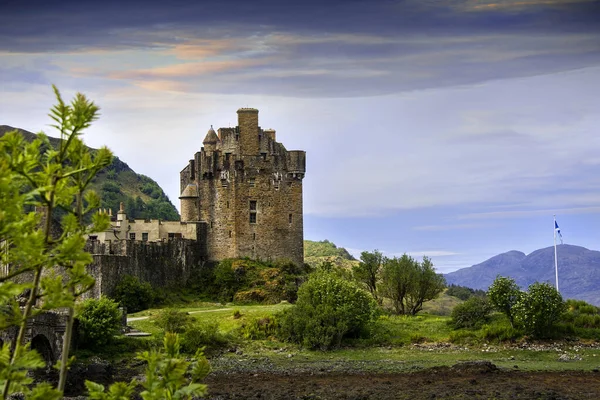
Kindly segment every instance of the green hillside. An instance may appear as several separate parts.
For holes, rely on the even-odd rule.
[[[149,177],[136,173],[125,163],[115,156],[111,164],[96,176],[91,186],[101,197],[101,208],[111,209],[114,216],[118,212],[120,202],[124,203],[128,218],[172,220],[179,220],[178,211],[157,183]],[[15,130],[19,130],[27,140],[33,140],[36,134],[23,130],[0,124],[0,138],[6,133]],[[58,145],[59,139],[50,137],[50,143],[54,146]]]
[[[324,262],[330,262],[338,266],[350,268],[359,262],[343,247],[338,247],[333,243],[327,240],[319,241],[304,240],[304,259],[306,263],[314,267]]]

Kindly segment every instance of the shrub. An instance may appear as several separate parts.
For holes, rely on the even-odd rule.
[[[121,279],[117,285],[116,285],[113,298],[123,306],[127,308],[127,311],[132,313],[149,308],[152,304],[155,297],[155,293],[151,285],[147,282],[140,282],[138,278],[130,275],[124,275]]]
[[[278,325],[275,317],[271,316],[267,316],[265,317],[260,317],[254,318],[247,322],[242,325],[239,330],[242,336],[246,339],[257,340],[262,339],[266,339],[276,334]]]
[[[484,325],[481,329],[481,334],[483,338],[489,341],[496,341],[500,342],[507,341],[514,341],[522,336],[522,333],[511,325],[508,320],[503,317],[502,316],[503,320],[495,321],[489,324]]]
[[[526,333],[538,338],[551,336],[554,333],[553,328],[566,308],[565,304],[560,293],[552,286],[546,283],[535,283],[529,286],[527,293],[523,294],[515,306],[515,319],[524,329]]]
[[[449,342],[457,344],[475,344],[479,342],[479,339],[475,331],[467,330],[458,330],[450,332]]]
[[[446,293],[447,295],[459,298],[461,300],[465,301],[471,297],[476,296],[481,297],[485,297],[486,293],[482,290],[477,289],[473,289],[468,287],[452,284],[447,288]]]
[[[301,286],[298,292],[298,299],[295,307],[284,311],[276,317],[280,323],[278,335],[281,339],[301,344],[307,348],[324,350],[339,346],[343,338],[357,336],[365,332],[368,324],[373,321],[377,313],[377,305],[369,293],[361,289],[354,283],[343,279],[331,272],[321,271],[312,274],[306,283]]]
[[[218,321],[198,324],[188,325],[181,336],[181,342],[183,351],[190,354],[193,354],[200,349],[204,348],[207,353],[213,352],[230,344],[230,339],[225,335],[220,332]]]
[[[100,299],[89,299],[82,302],[78,308],[77,320],[79,321],[79,335],[80,343],[86,347],[92,347],[101,346],[111,342],[115,334],[119,333],[121,326],[121,312],[118,308],[118,304],[109,298],[103,297]]]
[[[478,328],[488,321],[492,310],[491,305],[487,299],[478,297],[471,297],[465,302],[455,306],[451,314],[451,324],[455,329],[466,328]]]
[[[195,319],[186,312],[179,311],[175,309],[165,309],[160,311],[157,315],[153,317],[153,322],[162,329],[166,332],[178,333],[182,333],[186,331],[191,325],[194,320]]]

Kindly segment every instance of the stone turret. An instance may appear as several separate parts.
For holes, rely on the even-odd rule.
[[[193,184],[188,184],[185,188],[180,197],[181,203],[181,222],[199,221],[198,209],[199,211],[199,201],[198,190],[197,185]]]
[[[207,151],[214,151],[219,140],[219,139],[211,124],[211,128],[208,131],[203,141],[203,143]]]

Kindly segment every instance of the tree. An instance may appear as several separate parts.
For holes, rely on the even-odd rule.
[[[64,103],[58,90],[54,87],[57,103],[51,110],[50,115],[60,136],[57,148],[53,147],[48,137],[41,134],[29,144],[17,131],[6,134],[0,141],[0,209],[0,240],[7,244],[11,250],[2,254],[2,263],[10,266],[10,271],[0,279],[0,298],[4,307],[10,308],[14,317],[9,322],[2,313],[2,325],[17,325],[19,330],[14,349],[7,362],[1,365],[0,380],[3,385],[3,397],[14,391],[29,391],[27,385],[30,381],[25,372],[35,365],[37,357],[24,343],[28,318],[54,308],[63,307],[68,310],[68,318],[64,339],[58,386],[56,390],[49,387],[42,387],[44,398],[57,398],[64,389],[67,371],[69,347],[72,335],[75,299],[93,286],[94,280],[84,269],[92,260],[90,255],[84,251],[85,235],[108,228],[108,216],[93,213],[91,225],[84,224],[84,217],[94,212],[99,204],[99,197],[93,192],[87,190],[94,176],[111,162],[112,155],[108,149],[102,148],[92,153],[80,139],[81,134],[97,117],[99,108],[79,92],[70,104]],[[24,307],[20,308],[15,296],[28,290],[28,297]],[[60,215],[60,229],[55,229],[54,224]],[[10,352],[3,349],[3,356]]]
[[[517,302],[515,306],[515,318],[516,322],[523,326],[526,333],[536,337],[546,337],[552,333],[553,325],[559,320],[562,313],[566,310],[566,306],[560,293],[552,286],[546,283],[534,283],[528,287],[528,292],[523,294]]]
[[[377,283],[384,259],[382,253],[375,249],[372,253],[365,251],[361,253],[360,262],[359,264],[353,267],[353,272],[354,276],[360,283],[364,284],[376,301],[381,304],[380,300],[377,293]]]
[[[427,257],[425,255],[420,263],[416,263],[416,270],[414,274],[416,281],[412,288],[408,293],[406,300],[408,311],[410,315],[415,315],[422,310],[424,302],[429,301],[435,298],[445,289],[446,285],[445,278],[441,275],[436,273],[432,261]]]
[[[505,314],[508,318],[512,327],[514,327],[514,308],[522,295],[520,288],[512,278],[497,276],[493,283],[489,288],[487,294],[490,301],[494,308]]]
[[[57,103],[49,112],[60,137],[56,145],[43,133],[29,144],[18,131],[8,132],[0,140],[0,262],[3,272],[0,278],[0,322],[0,328],[16,327],[18,333],[14,344],[4,343],[0,350],[0,385],[4,400],[12,393],[21,392],[26,398],[51,400],[62,398],[69,362],[69,352],[73,329],[75,300],[94,285],[94,279],[86,271],[86,266],[93,261],[91,255],[84,250],[86,234],[102,231],[109,227],[108,215],[96,213],[101,200],[89,187],[97,173],[111,163],[112,154],[106,147],[94,151],[85,146],[80,138],[83,132],[97,118],[99,108],[79,92],[69,105],[63,101],[58,90],[53,87]],[[30,317],[58,308],[66,309],[68,318],[64,335],[62,358],[58,363],[59,381],[56,389],[46,382],[32,386],[33,380],[29,371],[46,365],[40,355],[25,343],[25,335]],[[165,375],[163,380],[170,393],[179,393],[177,398],[188,399],[194,395],[204,393],[204,387],[187,385],[184,379],[171,380]],[[173,363],[153,353],[148,356],[158,372],[186,374],[188,364]],[[105,394],[97,392],[91,399],[121,399],[133,390],[133,384],[118,383]],[[173,348],[178,347],[177,340],[171,340],[165,357],[176,358]],[[161,378],[155,372],[153,378],[146,376],[145,386]],[[165,371],[160,365],[176,366],[178,371]],[[26,298],[24,306],[19,303],[22,297]],[[192,368],[192,377],[202,375],[195,372]],[[146,399],[155,398],[148,395],[141,394]],[[206,362],[202,357],[197,363]]]
[[[391,299],[395,311],[399,314],[407,314],[414,315],[421,311],[424,302],[434,299],[442,292],[445,287],[445,281],[443,276],[437,274],[430,259],[424,256],[422,263],[407,255],[408,254],[404,254],[399,258],[386,259],[383,265],[381,275],[381,282],[380,286],[385,296]]]

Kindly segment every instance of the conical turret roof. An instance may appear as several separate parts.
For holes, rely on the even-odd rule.
[[[218,137],[211,124],[211,128],[208,131],[203,141],[203,144],[216,144],[218,141]]]
[[[196,185],[194,184],[188,184],[185,188],[180,197],[181,198],[191,198],[198,197],[198,189]]]

